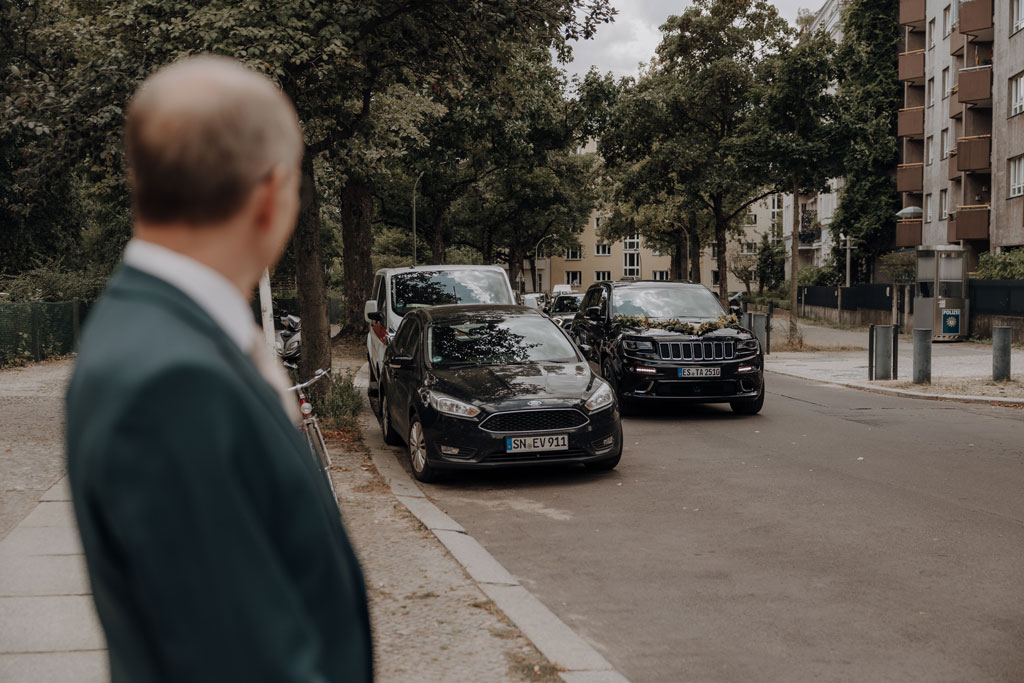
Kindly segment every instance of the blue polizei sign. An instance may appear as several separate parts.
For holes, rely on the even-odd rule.
[[[961,328],[961,313],[960,309],[942,309],[941,313],[942,325],[942,334],[951,335],[959,335]]]

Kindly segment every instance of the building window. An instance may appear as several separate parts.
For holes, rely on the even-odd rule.
[[[949,75],[950,71],[948,67],[942,70],[941,75],[941,80],[942,98],[944,99],[948,98],[950,94],[949,89],[950,82],[949,79]]]
[[[1009,160],[1010,193],[1010,197],[1024,196],[1024,155],[1021,155]]]
[[[942,129],[940,136],[940,151],[943,159],[949,158],[949,129]]]
[[[711,270],[712,280],[712,285],[717,287],[719,284],[719,270]]]
[[[935,35],[936,19],[929,20],[927,32],[928,36],[928,48],[934,48],[935,44]]]
[[[718,248],[717,243],[713,243],[711,246],[711,258],[717,258],[718,256]]]
[[[928,136],[926,139],[926,156],[927,164],[930,165],[933,163],[934,157],[934,144],[933,136]]]
[[[743,242],[741,246],[741,253],[746,255],[755,254],[757,251],[757,243],[752,241],[747,242]]]
[[[1010,79],[1010,116],[1014,116],[1018,114],[1024,113],[1024,72],[1023,72]],[[1024,0],[1017,1],[1024,3]]]
[[[757,215],[752,210],[745,215],[743,220],[743,224],[747,226],[751,226],[756,225],[757,221]]]
[[[667,281],[669,278],[669,270],[652,270],[652,279],[656,281]]]
[[[623,243],[623,247],[625,251],[635,251],[639,250],[640,240],[639,232],[624,239]]]
[[[603,271],[595,271],[595,281],[611,281],[611,271],[601,270]]]
[[[781,220],[783,209],[783,195],[778,193],[772,195],[770,203],[771,219],[771,223],[774,225]]]
[[[595,217],[594,220],[594,225],[595,231],[599,229],[602,221],[602,217]]]
[[[946,220],[948,217],[948,202],[947,189],[942,189],[944,190],[940,190],[939,197],[939,206],[940,220]]]
[[[944,37],[948,37],[950,34],[951,20],[951,7],[947,5],[943,11],[943,33]]]
[[[623,276],[626,278],[639,278],[640,274],[640,254],[636,251],[626,251],[623,255]]]
[[[930,78],[927,82],[927,96],[928,106],[930,107],[934,106],[935,102],[934,83],[935,78]]]
[[[611,256],[611,245],[606,243],[597,243],[595,246],[595,256]]]
[[[1011,33],[1024,29],[1024,0],[1011,0]]]
[[[925,194],[925,222],[931,222],[933,218],[932,205],[932,193]]]
[[[579,286],[581,283],[582,275],[582,271],[565,271],[565,284],[572,286]]]
[[[582,251],[580,247],[573,247],[565,250],[565,260],[581,260],[582,257],[581,252]]]

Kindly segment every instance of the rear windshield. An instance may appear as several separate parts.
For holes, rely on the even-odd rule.
[[[682,318],[716,318],[725,314],[718,300],[710,291],[703,287],[654,286],[647,287],[624,287],[615,289],[613,297],[613,314],[620,315],[667,319]]]
[[[563,313],[578,312],[580,303],[582,299],[582,295],[577,296],[559,296],[554,303],[551,310],[552,313]]]
[[[433,324],[428,331],[428,348],[432,366],[437,367],[502,365],[535,362],[573,363],[579,360],[574,347],[551,319],[533,316],[518,316],[509,318],[476,319],[447,323]]]
[[[513,304],[504,273],[491,270],[471,270],[439,271],[421,271],[396,274],[392,280],[392,309],[397,315],[402,316],[417,308],[447,304],[474,303]]]

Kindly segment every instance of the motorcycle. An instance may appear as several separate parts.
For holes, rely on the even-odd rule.
[[[300,317],[283,312],[279,315],[275,315],[276,326],[281,328],[276,330],[275,351],[282,361],[286,368],[297,369],[301,351],[301,322]]]

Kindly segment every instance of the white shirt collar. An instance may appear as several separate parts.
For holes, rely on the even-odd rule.
[[[124,252],[123,261],[127,265],[164,281],[178,289],[189,297],[212,318],[242,351],[248,353],[255,341],[253,312],[237,288],[225,277],[213,269],[187,256],[154,243],[134,238],[129,241]]]

